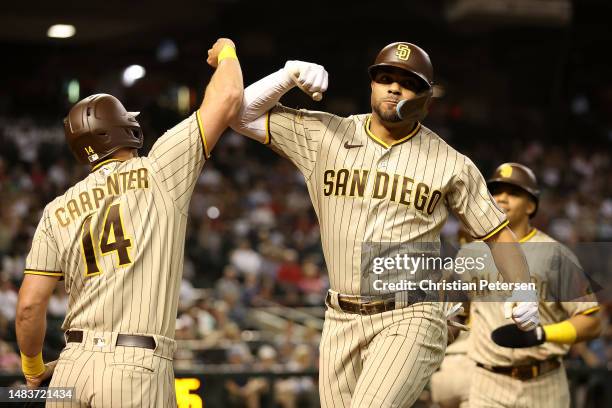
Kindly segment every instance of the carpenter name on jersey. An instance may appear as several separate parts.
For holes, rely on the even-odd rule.
[[[118,196],[130,190],[149,188],[149,176],[147,168],[140,168],[118,173],[109,174],[106,179],[106,186],[102,187],[96,187],[92,189],[81,192],[78,196],[78,198],[70,199],[65,206],[59,207],[54,212],[60,226],[67,227],[71,222],[79,217],[83,214],[99,209],[104,198],[108,196]]]

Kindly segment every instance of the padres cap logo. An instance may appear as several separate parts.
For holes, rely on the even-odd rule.
[[[403,44],[398,44],[396,51],[396,56],[401,60],[405,61],[409,58],[411,50],[408,45],[401,43]]]
[[[511,177],[513,170],[513,169],[511,165],[503,165],[500,169],[500,173],[502,177],[507,178]]]

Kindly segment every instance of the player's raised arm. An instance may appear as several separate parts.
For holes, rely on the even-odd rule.
[[[199,114],[208,152],[210,153],[224,131],[240,110],[243,98],[243,82],[241,68],[237,58],[234,44],[230,39],[220,38],[208,52],[207,64],[217,68],[206,89],[203,101],[199,109]]]
[[[252,84],[245,89],[242,107],[235,121],[230,126],[237,132],[264,143],[266,142],[268,125],[266,113],[275,106],[283,95],[296,86],[308,93],[314,98],[327,90],[328,82],[328,74],[324,67],[313,63],[298,61],[287,61],[284,67],[278,71]]]

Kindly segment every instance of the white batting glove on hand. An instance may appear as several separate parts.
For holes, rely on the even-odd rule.
[[[283,68],[290,78],[293,74],[295,76],[303,89],[310,93],[319,92],[323,93],[327,90],[328,84],[328,74],[324,67],[320,65],[312,63],[294,60],[288,60]]]
[[[504,315],[508,320],[510,317],[521,330],[528,331],[535,329],[540,323],[539,312],[538,310],[537,291],[517,291],[516,289],[504,304]]]

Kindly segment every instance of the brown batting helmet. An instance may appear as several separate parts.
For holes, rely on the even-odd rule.
[[[83,99],[74,105],[64,120],[65,136],[71,150],[79,162],[85,164],[93,164],[103,159],[123,147],[141,148],[143,143],[143,135],[139,124],[135,118],[140,112],[128,112],[116,97],[106,94],[95,94]]]
[[[433,68],[428,54],[422,49],[416,45],[405,42],[396,42],[388,45],[381,50],[378,54],[373,65],[369,66],[369,74],[372,80],[375,77],[377,70],[383,67],[396,67],[407,71],[415,75],[421,79],[428,89],[432,88],[433,82]]]
[[[536,216],[540,193],[535,175],[532,170],[522,164],[514,163],[504,163],[497,168],[491,178],[486,182],[490,191],[497,185],[502,184],[508,184],[516,186],[527,192],[532,198],[536,204],[536,208],[530,217]]]

